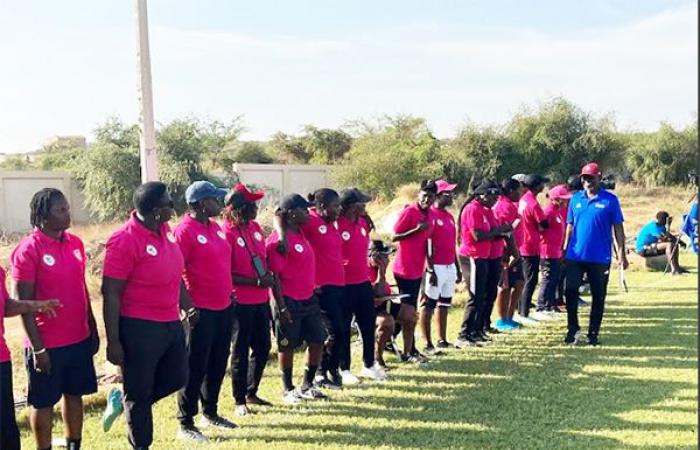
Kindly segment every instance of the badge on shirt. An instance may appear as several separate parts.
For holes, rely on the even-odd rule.
[[[344,231],[341,236],[344,241],[348,241],[350,238],[350,233],[348,231]]]
[[[299,244],[295,244],[294,248],[298,253],[302,253],[304,250],[304,249],[303,245]]]
[[[77,260],[82,262],[83,260],[82,254],[81,253],[79,249],[75,249],[73,252],[74,255]]]
[[[576,204],[575,207],[576,209],[577,207],[577,209],[582,207],[582,205],[580,202]]]
[[[328,230],[326,225],[320,225],[318,228],[319,233],[323,235],[325,235],[326,234]]]
[[[157,249],[152,245],[150,245],[150,244],[146,246],[146,253],[152,256],[156,256],[158,253]]]
[[[225,233],[223,231],[219,230],[218,232],[217,230],[217,236],[224,240],[226,239]]]
[[[199,234],[198,236],[197,234],[197,241],[201,244],[205,244],[208,242],[207,238],[203,235]]]
[[[361,233],[363,237],[366,237],[367,236],[367,232],[366,232],[365,228],[361,228],[360,231],[361,229]]]
[[[441,219],[437,219],[436,221],[437,225],[442,226],[444,225],[444,223]]]
[[[263,239],[263,237],[261,233],[257,231],[254,234],[254,238],[259,241],[262,241]]]
[[[56,261],[55,262],[55,258],[52,255],[48,254],[44,254],[42,260],[43,258],[43,262],[48,266],[54,266]]]
[[[238,237],[237,239],[237,243],[240,247],[244,247],[245,246],[245,242],[243,238],[242,237]]]
[[[595,203],[595,207],[600,209],[604,209],[605,208],[605,204],[599,203]]]
[[[172,243],[176,243],[176,239],[173,233],[172,232],[168,232],[167,235],[167,239]]]

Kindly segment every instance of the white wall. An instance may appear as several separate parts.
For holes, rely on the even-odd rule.
[[[331,187],[330,174],[330,167],[322,165],[291,165],[269,164],[246,164],[236,163],[233,168],[243,183],[267,187],[273,189],[282,196],[292,193],[298,193],[305,197],[309,193],[323,187]]]

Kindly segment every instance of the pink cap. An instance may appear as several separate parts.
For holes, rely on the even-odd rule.
[[[550,199],[569,199],[572,197],[572,193],[568,190],[567,186],[563,184],[559,184],[549,190],[547,194]]]
[[[600,168],[597,163],[593,162],[590,162],[583,167],[580,175],[582,176],[586,175],[591,176],[601,176],[602,174]]]
[[[444,180],[440,179],[435,182],[435,183],[437,187],[437,192],[438,194],[443,192],[452,191],[457,187],[457,184],[451,184],[448,182]]]

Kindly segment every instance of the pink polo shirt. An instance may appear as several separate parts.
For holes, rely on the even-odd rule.
[[[544,213],[534,194],[528,190],[523,196],[519,203],[519,212],[522,218],[523,234],[523,239],[520,244],[519,249],[521,256],[540,256],[540,243],[541,235],[539,224],[544,218]]]
[[[226,236],[231,248],[231,274],[246,278],[258,278],[252,262],[252,255],[257,255],[267,267],[266,257],[265,238],[263,230],[255,220],[235,227],[232,222],[227,220],[224,225]],[[237,303],[251,305],[264,304],[268,302],[270,293],[268,288],[233,283],[233,287]]]
[[[489,259],[502,258],[506,248],[507,243],[505,238],[501,237],[491,241],[491,247],[489,255]],[[505,221],[500,220],[496,218],[495,213],[492,208],[484,208],[486,209],[485,213],[490,224],[492,229],[506,223]]]
[[[497,202],[493,208],[494,216],[498,224],[503,224],[507,223],[513,225],[517,219],[518,223],[514,228],[512,234],[517,246],[522,242],[522,233],[523,229],[520,223],[520,216],[518,212],[518,204],[504,196],[500,196]],[[507,245],[504,240],[504,249]]]
[[[276,249],[279,238],[275,231],[268,237],[266,247],[268,263],[271,271],[277,274],[281,281],[282,295],[298,301],[309,301],[313,295],[315,283],[315,256],[310,244],[302,233],[287,231],[288,252],[282,256]]]
[[[183,256],[185,267],[183,278],[194,305],[198,308],[216,311],[220,311],[230,306],[232,290],[231,273],[231,249],[224,232],[215,221],[209,220],[206,225],[199,222],[187,214],[173,232]]]
[[[88,323],[88,305],[89,299],[85,281],[86,261],[83,242],[76,236],[65,231],[61,240],[53,239],[36,228],[31,234],[23,239],[11,254],[12,275],[16,282],[35,283],[35,300],[59,299],[63,307],[56,309],[56,318],[43,313],[35,314],[36,322],[45,347],[50,348],[62,347],[78,343],[88,338],[90,334]]]
[[[367,266],[368,262],[368,252],[370,236],[370,228],[365,218],[361,217],[354,223],[342,216],[337,219],[339,232],[342,242],[343,260],[343,264],[345,280],[347,285],[364,283],[369,281],[369,274]]]
[[[427,229],[417,233],[406,239],[398,241],[398,248],[393,267],[394,274],[406,279],[417,279],[422,277],[426,266],[427,250],[427,240],[432,235],[434,227],[433,222],[433,216],[429,208],[426,212],[420,208],[416,202],[402,210],[398,219],[394,226],[394,234],[403,233],[415,228],[419,223],[426,222],[429,224]]]
[[[483,206],[476,200],[472,200],[464,209],[460,217],[461,235],[461,245],[459,251],[459,255],[480,259],[487,259],[490,257],[492,240],[476,241],[472,234],[471,230],[481,230],[485,232],[490,231],[492,224],[490,220],[491,215],[487,214],[488,209]]]
[[[434,229],[431,237],[433,246],[433,264],[448,265],[455,263],[456,253],[456,236],[457,232],[454,217],[450,211],[432,206],[431,211],[434,217]]]
[[[551,203],[545,205],[544,212],[545,216],[549,223],[549,227],[541,232],[541,257],[549,259],[558,259],[562,257],[562,248],[566,223],[562,218],[562,211],[567,209],[557,207]]]
[[[106,245],[103,273],[106,277],[126,281],[121,300],[121,316],[160,322],[179,321],[179,299],[184,263],[183,257],[175,237],[167,223],[162,224],[158,234],[148,229],[136,220],[134,212],[132,217],[119,229],[112,234]]]
[[[301,226],[302,231],[313,249],[316,262],[316,267],[315,282],[316,286],[343,286],[345,283],[345,276],[343,268],[343,245],[339,231],[337,222],[329,223],[319,216],[314,207],[309,210],[309,219],[307,223]]]
[[[0,266],[0,363],[11,361],[11,357],[9,349],[4,338],[4,320],[6,307],[6,303],[9,298],[5,283],[6,275],[5,270]]]

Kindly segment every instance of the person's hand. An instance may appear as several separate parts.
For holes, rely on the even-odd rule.
[[[48,352],[46,350],[39,354],[34,353],[33,359],[34,367],[37,372],[44,374],[49,375],[51,371],[51,361]]]
[[[268,272],[258,280],[260,280],[260,287],[267,288],[269,288],[273,287],[274,283],[274,277],[272,273]]]
[[[279,240],[276,247],[277,252],[282,255],[286,255],[288,251],[288,246],[285,238],[284,240]]]
[[[95,330],[91,330],[91,336],[90,336],[92,348],[92,355],[96,355],[99,351],[100,347],[100,340],[99,333]]]
[[[424,231],[428,229],[429,228],[429,224],[426,220],[426,222],[422,222],[418,224],[417,229],[419,231]]]
[[[501,225],[496,229],[498,229],[500,234],[506,234],[512,231],[513,229],[511,224],[507,223]]]
[[[47,314],[50,318],[55,318],[57,315],[56,309],[62,307],[60,300],[56,299],[50,299],[48,300],[36,301],[34,300],[24,301],[28,308],[30,313],[42,313]]]
[[[457,274],[456,283],[459,284],[463,281],[463,275],[460,269],[459,271],[458,269]]]
[[[508,265],[508,268],[511,269],[516,266],[520,259],[520,257],[511,257],[510,261]]]
[[[629,263],[625,252],[620,252],[620,254],[618,257],[618,261],[621,267],[625,270],[629,267]]]
[[[107,356],[107,360],[112,364],[118,366],[122,366],[124,361],[124,354],[123,349],[121,343],[117,342],[108,342],[106,352]]]
[[[430,271],[428,272],[429,276],[428,277],[429,283],[431,286],[435,286],[435,288],[438,284],[438,278],[435,272],[434,271]]]
[[[200,317],[200,313],[198,309],[196,308],[192,308],[187,314],[186,318],[188,321],[190,329],[191,329],[195,328],[198,323]]]
[[[284,325],[291,324],[293,321],[290,313],[285,307],[284,309],[279,311],[279,319],[281,324]]]

